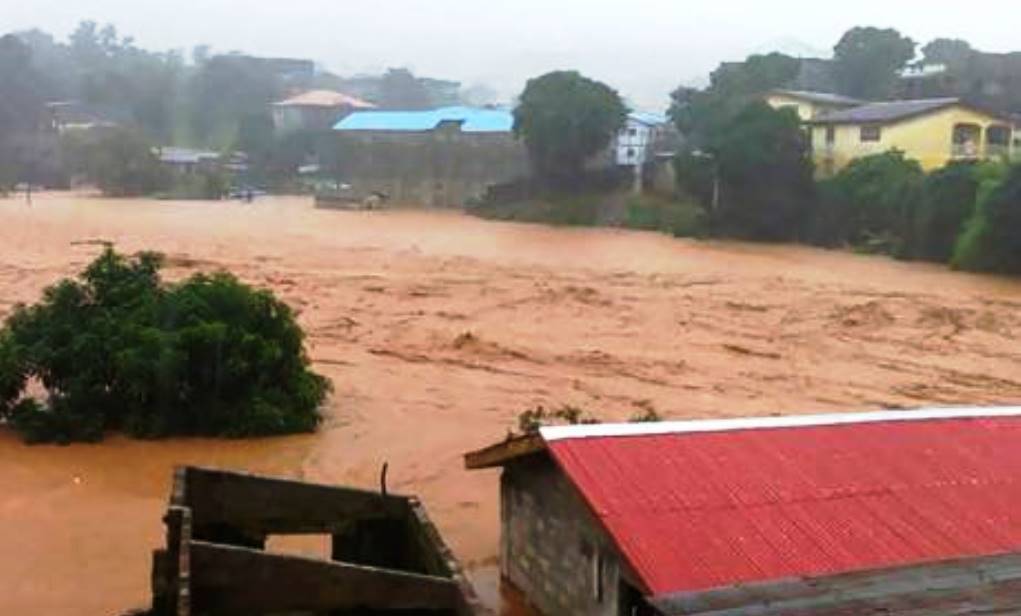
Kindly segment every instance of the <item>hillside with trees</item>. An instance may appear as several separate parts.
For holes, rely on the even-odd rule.
[[[133,38],[122,34],[114,27],[85,20],[63,41],[41,30],[10,33],[0,38],[0,74],[6,93],[0,100],[0,192],[21,181],[58,187],[67,185],[70,176],[60,156],[61,145],[51,129],[56,111],[47,104],[59,102],[97,122],[114,124],[135,134],[130,138],[151,146],[178,146],[222,152],[243,151],[251,156],[252,176],[269,182],[283,173],[292,174],[315,145],[313,136],[275,136],[270,105],[300,90],[327,88],[344,91],[390,109],[417,109],[462,102],[459,82],[417,76],[405,68],[393,68],[383,74],[346,78],[315,68],[314,61],[262,58],[236,52],[216,54],[207,46],[198,46],[189,53],[178,51],[155,52],[139,47]],[[108,194],[133,194],[134,188],[125,186]]]

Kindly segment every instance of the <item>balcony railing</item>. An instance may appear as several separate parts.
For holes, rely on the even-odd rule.
[[[1003,144],[988,144],[986,147],[986,158],[1007,158],[1010,156],[1011,152],[1010,146]]]
[[[952,145],[951,154],[954,159],[978,159],[980,156],[980,150],[974,143],[956,143]]]

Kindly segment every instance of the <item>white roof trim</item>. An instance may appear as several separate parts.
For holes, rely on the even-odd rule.
[[[851,425],[864,423],[1007,417],[1021,417],[1021,407],[971,407],[967,408],[943,408],[895,411],[888,411],[750,418],[639,423],[554,426],[541,427],[540,434],[547,442],[570,439],[701,433],[759,429],[792,428],[819,426]]]

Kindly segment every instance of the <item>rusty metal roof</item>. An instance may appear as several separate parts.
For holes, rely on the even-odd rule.
[[[324,107],[328,108],[341,107],[350,107],[356,109],[374,109],[376,105],[358,98],[340,92],[329,90],[311,90],[273,104],[278,107]]]
[[[547,449],[584,498],[650,594],[659,595],[794,577],[817,576],[1011,552],[1021,545],[1021,409],[850,414],[825,417],[556,428],[542,430]]]

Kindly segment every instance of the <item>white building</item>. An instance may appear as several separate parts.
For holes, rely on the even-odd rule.
[[[648,162],[653,154],[650,148],[668,128],[668,119],[662,114],[643,112],[631,112],[628,116],[625,126],[618,132],[615,142],[615,163],[620,166],[640,166]]]

